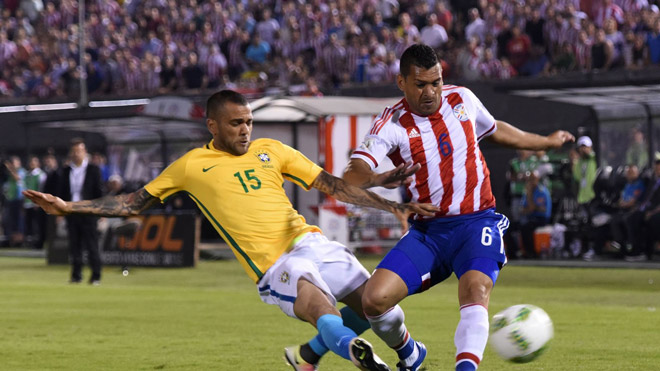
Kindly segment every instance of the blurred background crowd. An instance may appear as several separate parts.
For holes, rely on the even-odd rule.
[[[166,0],[94,0],[86,2],[84,71],[79,66],[78,0],[0,0],[0,97],[23,99],[30,97],[42,99],[77,96],[81,73],[86,73],[88,93],[92,96],[127,94],[166,94],[175,91],[192,92],[223,87],[259,92],[275,89],[298,95],[319,95],[346,86],[393,81],[398,71],[398,56],[411,43],[422,42],[436,48],[442,60],[445,77],[453,79],[509,79],[518,76],[552,75],[562,73],[646,68],[660,64],[660,13],[655,0],[486,0],[470,1],[446,0],[407,1],[381,0],[322,0],[304,1],[284,0],[246,1]]]

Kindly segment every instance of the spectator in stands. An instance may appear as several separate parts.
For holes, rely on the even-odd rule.
[[[469,24],[465,28],[465,40],[471,40],[474,36],[478,37],[480,43],[485,39],[485,34],[488,32],[485,21],[480,17],[479,11],[477,8],[473,8],[468,11]]]
[[[272,18],[272,12],[270,8],[265,8],[262,13],[262,20],[256,24],[256,31],[257,33],[263,41],[269,44],[272,44],[275,38],[274,37],[275,33],[280,29],[280,25],[276,19]]]
[[[660,18],[656,18],[653,27],[652,32],[648,32],[647,41],[649,55],[649,59],[650,63],[656,65],[660,64]]]
[[[387,81],[389,74],[388,66],[382,61],[381,57],[373,54],[370,58],[370,62],[366,69],[366,78],[368,83],[377,84],[382,83]]]
[[[578,33],[578,39],[574,47],[574,49],[577,65],[577,69],[582,72],[591,70],[591,53],[592,41],[589,36],[586,30],[580,30]]]
[[[488,79],[499,78],[499,74],[502,67],[501,61],[495,57],[492,49],[484,49],[484,53],[483,58],[478,64],[478,68],[483,78]]]
[[[511,26],[511,21],[507,18],[503,18],[500,30],[496,37],[497,53],[497,59],[503,59],[507,54],[507,46],[512,37]]]
[[[514,25],[511,30],[511,38],[508,43],[506,49],[506,57],[517,72],[526,63],[529,58],[531,50],[531,42],[528,36],[521,32],[520,28],[516,25]]]
[[[603,28],[605,35],[606,39],[612,43],[612,67],[618,67],[623,66],[624,62],[623,54],[624,50],[624,46],[626,41],[622,33],[617,28],[617,23],[614,19],[610,18],[605,21]]]
[[[456,66],[463,78],[470,80],[475,80],[479,78],[480,74],[478,67],[480,61],[483,53],[483,49],[479,44],[478,37],[473,37],[461,48],[456,57]]]
[[[40,236],[45,226],[45,220],[46,214],[29,199],[25,198],[23,203],[25,222],[25,237],[32,247],[37,249],[41,249],[40,240]],[[24,180],[25,189],[32,190],[43,191],[45,182],[47,177],[46,173],[40,168],[40,159],[36,156],[30,156],[28,162],[28,169],[25,175]]]
[[[323,70],[330,80],[331,86],[336,87],[340,84],[341,77],[345,71],[346,65],[346,51],[338,38],[337,34],[335,33],[329,35],[329,42],[325,48],[323,48],[322,60]]]
[[[623,255],[627,255],[632,249],[632,245],[630,242],[634,232],[634,228],[630,228],[629,226],[632,213],[638,208],[644,194],[645,186],[644,180],[640,178],[640,174],[638,166],[633,163],[629,163],[625,168],[626,184],[621,192],[620,197],[616,205],[616,210],[613,214],[610,223],[612,238],[611,245]]]
[[[189,52],[188,55],[187,64],[182,70],[183,85],[186,89],[197,90],[206,88],[208,81],[203,69],[199,64],[197,54],[194,52]]]
[[[23,242],[24,223],[23,208],[23,201],[22,192],[25,186],[24,181],[26,170],[22,167],[20,158],[17,156],[12,156],[4,162],[7,173],[7,177],[3,185],[3,192],[5,200],[2,219],[4,234],[9,240],[9,246],[20,246]]]
[[[163,65],[160,72],[159,76],[160,80],[160,87],[159,91],[161,94],[170,92],[177,89],[178,83],[175,65],[175,59],[171,56],[167,56],[163,61]]]
[[[510,63],[508,59],[506,58],[502,58],[501,61],[501,68],[498,73],[498,78],[502,80],[507,80],[516,76],[517,76],[517,72]]]
[[[532,12],[532,17],[526,22],[524,30],[527,35],[529,36],[530,40],[533,45],[545,46],[546,38],[544,33],[545,25],[546,20],[541,17],[541,13],[539,9],[534,9]]]
[[[256,65],[259,66],[264,64],[271,53],[271,48],[269,43],[261,39],[261,37],[258,33],[253,35],[252,41],[247,48],[245,52],[245,56],[248,61],[252,62]]]
[[[437,17],[438,24],[442,26],[446,30],[453,30],[453,16],[451,12],[447,7],[446,2],[442,0],[436,2],[435,9],[435,13]]]
[[[648,154],[648,145],[645,139],[645,135],[641,128],[635,127],[632,132],[632,142],[626,151],[625,160],[627,164],[633,164],[637,166],[637,168],[642,170],[646,168],[649,163]]]
[[[548,75],[550,70],[551,64],[549,60],[544,51],[543,46],[536,45],[532,47],[530,56],[524,64],[520,68],[518,71],[519,75],[524,76],[529,76]]]
[[[605,30],[599,28],[596,32],[596,36],[591,48],[591,69],[598,71],[608,71],[614,62],[614,47],[611,41],[606,38]]]
[[[628,224],[632,241],[632,249],[629,256],[625,257],[627,261],[641,261],[652,260],[656,242],[660,240],[660,157],[656,154],[653,170],[653,176],[648,185],[647,189],[638,209],[631,215]]]
[[[580,136],[577,141],[577,155],[571,158],[573,166],[572,171],[574,180],[577,184],[577,200],[579,208],[583,218],[581,232],[582,247],[584,251],[584,257],[588,259],[592,258],[595,254],[593,247],[589,246],[590,241],[592,212],[590,204],[595,197],[595,193],[593,187],[596,177],[597,165],[594,151],[592,147],[593,145],[591,138],[587,136]]]
[[[566,42],[562,46],[559,53],[554,56],[552,62],[552,72],[556,74],[561,73],[569,72],[575,70],[577,63],[571,44]]]
[[[323,95],[323,94],[319,89],[315,79],[312,77],[308,77],[305,82],[306,86],[306,90],[301,93],[301,96],[320,97],[324,96]]]
[[[224,74],[227,69],[227,61],[224,55],[220,52],[220,48],[217,44],[213,44],[211,48],[211,52],[207,60],[206,64],[206,73],[208,77],[208,88],[217,88],[220,84],[222,75]]]
[[[412,22],[409,14],[404,12],[400,14],[399,19],[399,25],[396,30],[399,36],[403,37],[406,43],[411,44],[417,42],[420,35],[418,28]]]
[[[620,6],[614,4],[612,0],[603,0],[601,1],[593,1],[592,3],[593,7],[592,12],[596,26],[601,27],[603,26],[607,19],[613,18],[617,23],[622,24],[624,20],[624,13]]]
[[[628,34],[632,34],[632,45],[627,46],[625,55],[626,59],[626,68],[633,69],[640,69],[648,65],[649,59],[648,47],[646,41],[644,34],[640,33],[635,35],[631,30]],[[631,38],[627,38],[628,41]]]
[[[552,205],[550,193],[548,189],[540,180],[540,176],[538,170],[533,170],[528,172],[522,199],[521,222],[520,229],[521,227],[522,242],[526,257],[530,258],[534,258],[538,257],[535,249],[534,240],[534,232],[539,227],[549,224],[552,210]]]
[[[439,25],[437,21],[437,14],[432,13],[427,16],[427,23],[426,27],[422,28],[421,33],[421,42],[430,46],[435,49],[438,49],[444,44],[448,41],[448,36],[446,31],[443,26]]]

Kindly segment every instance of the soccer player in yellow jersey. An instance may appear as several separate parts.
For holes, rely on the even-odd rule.
[[[370,344],[357,335],[370,327],[362,311],[361,297],[369,274],[345,246],[327,239],[316,226],[307,224],[292,206],[282,187],[285,178],[308,190],[313,187],[342,201],[389,211],[403,221],[412,213],[430,216],[440,210],[432,205],[412,203],[399,204],[382,198],[331,175],[292,148],[272,139],[250,140],[253,122],[250,106],[241,94],[226,89],[211,95],[207,102],[207,126],[214,139],[202,148],[193,149],[175,161],[145,187],[133,193],[75,202],[66,202],[54,196],[34,191],[25,191],[24,195],[51,215],[90,214],[104,216],[124,216],[135,215],[179,191],[187,192],[222,237],[231,247],[238,260],[257,287],[262,302],[278,305],[285,314],[308,322],[317,328],[319,335],[306,344],[285,349],[286,360],[297,370],[316,370],[319,359],[328,349],[352,362],[361,370],[390,370],[373,351]],[[383,183],[409,183],[410,171],[402,166],[380,175]],[[335,306],[338,300],[348,305],[340,312]]]

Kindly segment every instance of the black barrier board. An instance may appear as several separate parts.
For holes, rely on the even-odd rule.
[[[103,243],[102,259],[104,264],[111,265],[177,267],[190,267],[195,265],[197,258],[196,243],[196,215],[192,213],[164,214],[155,213],[125,219],[118,223],[114,223],[109,229]]]

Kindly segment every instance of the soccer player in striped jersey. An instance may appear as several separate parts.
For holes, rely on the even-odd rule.
[[[502,266],[507,262],[501,237],[508,226],[508,219],[495,211],[495,199],[492,194],[487,166],[479,147],[479,141],[485,138],[509,147],[536,150],[561,147],[565,142],[575,140],[569,132],[558,131],[548,136],[541,136],[520,130],[503,121],[495,120],[475,95],[467,88],[443,84],[441,66],[433,49],[423,44],[416,44],[409,47],[402,55],[397,83],[405,97],[392,107],[388,107],[375,120],[363,143],[352,155],[343,177],[350,183],[365,188],[375,186],[395,187],[400,184],[389,183],[373,170],[386,155],[391,159],[401,177],[411,176],[410,183],[403,182],[412,201],[435,204],[441,210],[434,216],[412,215],[409,230],[381,262],[367,284],[363,297],[363,308],[374,332],[399,353],[398,370],[418,370],[427,352],[422,343],[414,341],[403,323],[403,313],[397,304],[407,296],[421,292],[455,274],[459,280],[458,293],[460,309],[460,320],[455,334],[456,356],[455,370],[475,370],[482,358],[488,337],[488,306],[490,294]]]
[[[207,126],[213,138],[207,145],[190,151],[169,165],[162,173],[143,188],[133,193],[77,202],[65,202],[60,198],[34,191],[26,191],[24,195],[50,214],[89,214],[105,216],[127,216],[136,214],[180,191],[187,192],[232,250],[250,278],[255,282],[262,302],[279,306],[285,314],[310,323],[318,329],[319,335],[304,346],[286,349],[285,355],[295,370],[315,370],[320,357],[329,349],[363,370],[390,370],[376,355],[370,344],[356,335],[370,327],[363,314],[361,296],[369,274],[345,246],[327,239],[318,227],[307,224],[292,206],[282,187],[285,178],[307,190],[313,187],[342,201],[393,212],[403,222],[409,214],[431,216],[440,209],[434,206],[414,203],[400,204],[382,198],[331,175],[294,149],[276,140],[262,138],[251,142],[252,114],[248,101],[240,94],[227,89],[210,96],[207,105]],[[344,302],[349,309],[336,310],[336,301]]]

